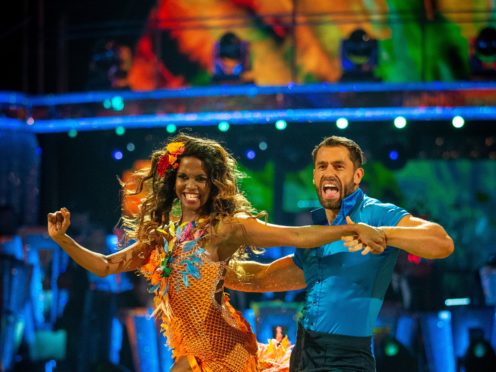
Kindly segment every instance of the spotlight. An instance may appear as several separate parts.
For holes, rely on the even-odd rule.
[[[379,53],[377,40],[370,37],[365,30],[358,28],[351,33],[348,39],[342,40],[340,53],[342,70],[343,72],[340,80],[345,82],[348,81],[378,81],[374,73],[378,63],[378,55]]]
[[[390,339],[386,341],[384,347],[384,351],[385,355],[389,357],[393,357],[397,355],[399,352],[399,348],[398,341],[397,343],[394,339]]]
[[[252,160],[255,159],[256,155],[256,152],[254,150],[250,149],[249,149],[245,152],[245,156],[248,160]]]
[[[454,118],[453,116],[452,123],[453,127],[458,128],[462,128],[464,126],[465,122],[464,118],[460,116],[455,116]]]
[[[266,166],[267,162],[271,157],[266,138],[257,134],[248,134],[238,139],[237,146],[238,150],[236,152],[240,154],[240,163],[244,166],[251,170],[262,170]]]
[[[494,80],[496,73],[496,28],[489,26],[481,29],[476,38],[471,42],[470,59],[470,67],[473,79],[478,80]]]
[[[397,129],[401,129],[405,128],[407,124],[407,121],[404,117],[400,116],[399,116],[394,119],[394,125]]]
[[[228,131],[230,126],[228,122],[226,121],[221,121],[218,125],[218,127],[219,131],[223,132],[227,132]]]
[[[129,152],[131,152],[135,150],[135,147],[134,143],[130,142],[131,143],[128,143],[126,147]]]
[[[438,317],[439,319],[448,321],[451,320],[451,312],[445,310],[443,311],[438,312]]]
[[[111,107],[116,111],[121,111],[123,110],[125,106],[123,98],[119,96],[116,96],[112,98],[111,103]]]
[[[124,135],[126,130],[125,129],[123,126],[119,126],[115,128],[115,131],[116,135],[120,136]]]
[[[336,126],[340,129],[346,129],[348,127],[349,123],[347,119],[345,118],[338,118],[336,122]]]
[[[470,342],[465,354],[463,362],[464,362],[465,370],[467,372],[493,371],[496,364],[496,355],[490,343],[484,337],[483,329],[473,328],[469,330],[469,334]]]
[[[399,154],[397,150],[393,149],[394,150],[390,150],[388,155],[390,160],[394,161],[398,160],[399,156]]]
[[[74,138],[77,137],[78,133],[79,132],[75,129],[72,129],[68,131],[68,135],[70,138]]]
[[[470,305],[470,298],[449,298],[445,300],[445,304],[447,307],[452,306],[463,306]]]
[[[261,141],[258,146],[261,151],[264,151],[268,149],[268,145],[267,142],[263,141]]]
[[[277,130],[282,130],[286,129],[287,125],[287,122],[284,120],[281,119],[276,121],[275,126]]]
[[[123,154],[120,150],[116,150],[113,152],[113,156],[114,160],[121,160],[123,158]]]
[[[416,360],[410,351],[394,337],[389,335],[384,338],[379,344],[379,348],[377,351],[377,370],[385,372],[395,372],[399,371],[408,372],[412,372],[416,371]]]
[[[477,53],[483,56],[490,57],[494,57],[496,54],[496,29],[493,27],[484,27],[479,33],[476,40],[476,47]]]
[[[171,134],[176,132],[177,128],[175,124],[168,124],[166,128],[166,131]]]
[[[396,170],[400,169],[404,167],[407,161],[407,151],[404,145],[400,143],[391,143],[393,144],[388,144],[382,147],[381,152],[381,158],[383,162],[386,167],[392,170]]]
[[[214,66],[212,80],[215,82],[224,83],[240,83],[242,82],[249,83],[253,82],[250,72],[251,68],[248,42],[243,40],[234,33],[232,32],[227,32],[214,44]]]

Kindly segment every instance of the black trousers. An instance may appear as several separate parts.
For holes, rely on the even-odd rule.
[[[297,342],[292,351],[290,363],[290,372],[339,372],[343,371],[364,372],[376,372],[375,359],[372,350],[372,337],[359,337],[328,334],[310,331],[305,330],[300,324],[298,330]]]

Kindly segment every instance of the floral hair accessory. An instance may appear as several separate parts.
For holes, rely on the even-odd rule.
[[[177,169],[179,165],[177,162],[177,158],[185,152],[185,146],[183,142],[170,142],[166,147],[166,151],[160,158],[157,165],[157,173],[160,177],[164,176],[168,169]]]

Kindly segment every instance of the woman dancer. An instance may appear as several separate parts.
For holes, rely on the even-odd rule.
[[[385,245],[383,235],[376,229],[364,224],[336,226],[315,226],[291,227],[268,224],[256,218],[251,205],[238,188],[238,173],[235,160],[218,142],[181,134],[171,140],[165,148],[152,154],[150,169],[138,174],[139,184],[136,193],[145,193],[138,216],[125,219],[127,237],[135,242],[115,254],[106,256],[91,251],[81,246],[66,234],[70,221],[70,212],[65,208],[48,215],[48,234],[82,267],[100,276],[126,271],[137,270],[150,282],[150,292],[154,293],[155,315],[161,318],[162,329],[173,352],[174,364],[172,371],[258,371],[257,342],[247,322],[230,304],[224,292],[224,276],[231,257],[241,258],[247,247],[261,248],[281,245],[310,248],[340,239],[343,235],[355,235],[363,244],[380,251]]]

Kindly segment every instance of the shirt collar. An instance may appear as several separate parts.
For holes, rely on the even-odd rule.
[[[350,214],[353,208],[359,203],[363,200],[364,194],[362,190],[359,188],[351,194],[346,197],[342,200],[340,211],[333,222],[333,225],[336,225],[346,223],[345,217]],[[320,208],[312,211],[311,212],[313,224],[324,225],[328,224],[327,219],[324,208]]]

